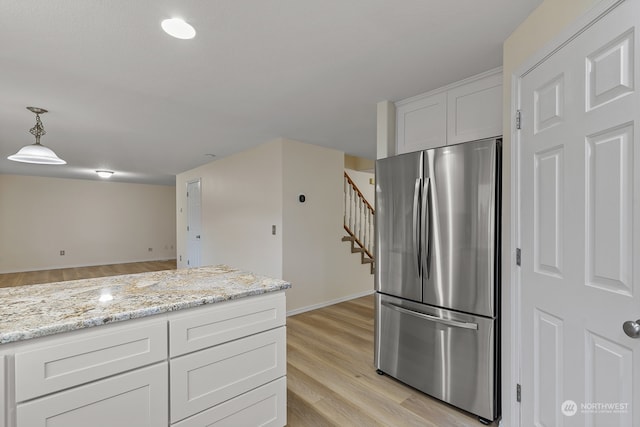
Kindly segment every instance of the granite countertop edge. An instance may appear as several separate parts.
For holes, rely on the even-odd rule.
[[[196,271],[203,273],[198,277],[206,276],[207,270],[216,269],[219,277],[213,277],[209,294],[203,296],[207,291],[200,286],[194,292],[194,297],[183,296],[178,300],[171,300],[164,303],[123,310],[114,309],[91,315],[79,315],[66,320],[53,321],[46,324],[33,325],[33,320],[22,327],[19,318],[14,328],[0,321],[0,345],[37,338],[131,320],[217,303],[284,290],[291,287],[291,283],[277,279],[272,279],[224,266],[206,268],[190,269],[189,273]],[[27,288],[39,287],[39,291],[46,290],[55,294],[55,287],[66,287],[58,292],[63,293],[69,287],[86,286],[91,292],[102,282],[106,286],[119,280],[135,282],[152,276],[155,281],[159,277],[169,278],[179,282],[181,275],[188,278],[184,282],[188,283],[189,274],[184,274],[180,269],[162,272],[142,273],[37,285],[27,285],[18,287],[17,291],[29,292]],[[238,290],[235,284],[228,285],[218,284],[216,279],[224,279],[224,283],[240,276],[246,281],[247,277],[256,280]],[[1,293],[4,289],[0,289],[0,304],[5,303],[0,309],[0,317],[5,317],[3,311],[7,305],[6,296]],[[164,290],[170,295],[176,286],[172,284],[163,289],[154,291],[156,299]],[[57,308],[52,304],[52,308],[51,312]],[[225,269],[220,276],[220,269]],[[13,303],[20,304],[19,300]],[[17,288],[4,288],[14,290]]]

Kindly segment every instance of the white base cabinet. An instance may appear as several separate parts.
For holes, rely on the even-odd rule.
[[[287,389],[286,378],[281,378],[270,383],[211,408],[173,425],[173,427],[228,427],[251,426],[277,427],[286,425],[286,419],[287,403],[286,399]]]
[[[396,154],[400,154],[502,135],[502,69],[496,69],[430,92],[396,102]]]
[[[17,425],[27,427],[88,427],[139,426],[159,427],[167,425],[167,414],[168,388],[166,380],[167,372],[167,362],[140,369],[130,373],[123,374],[17,405]]]
[[[275,292],[134,320],[7,344],[0,346],[0,427],[57,427],[170,426],[286,426],[286,313],[284,292]]]
[[[171,421],[176,422],[267,383],[286,375],[286,332],[284,326],[275,329],[220,345],[180,357],[171,360],[170,382],[171,386]]]

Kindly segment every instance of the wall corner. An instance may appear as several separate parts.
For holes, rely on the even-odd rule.
[[[377,103],[377,154],[376,158],[379,159],[389,157],[396,154],[396,143],[395,139],[396,131],[396,113],[395,104],[390,101],[381,101]]]

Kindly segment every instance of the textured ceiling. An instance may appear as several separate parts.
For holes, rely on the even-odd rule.
[[[338,149],[355,156],[375,158],[376,102],[383,100],[400,100],[502,65],[502,43],[542,0],[173,0],[0,0],[0,173],[97,179],[93,170],[104,168],[116,171],[113,181],[173,184],[176,174],[211,161],[207,154],[223,157],[279,137],[283,137]],[[41,117],[47,133],[41,141],[69,163],[64,166],[29,165],[7,161],[6,157],[35,140],[28,132],[36,120],[25,106],[43,107],[51,111]],[[160,29],[161,19],[180,16],[195,27],[198,35],[192,40],[175,40]]]

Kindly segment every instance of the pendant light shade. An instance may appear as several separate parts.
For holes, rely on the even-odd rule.
[[[25,146],[19,150],[16,154],[7,157],[9,160],[26,163],[39,164],[46,164],[55,165],[66,164],[66,161],[58,157],[54,151],[40,144],[40,137],[46,133],[40,119],[39,115],[47,112],[47,110],[36,107],[26,107],[31,111],[36,114],[36,125],[30,129],[30,133],[34,135],[36,139],[36,143]]]
[[[20,162],[38,164],[50,164],[54,165],[61,164],[66,164],[66,161],[60,158],[50,149],[40,144],[33,144],[22,147],[16,154],[7,157],[10,160]]]

